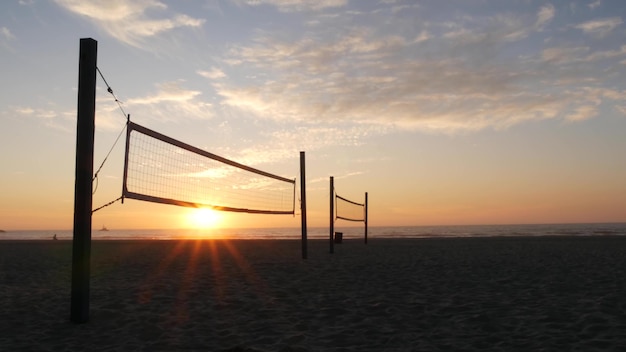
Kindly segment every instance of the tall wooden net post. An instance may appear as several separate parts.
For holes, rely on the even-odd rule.
[[[330,221],[329,225],[330,231],[330,236],[329,240],[330,246],[330,253],[333,254],[334,252],[334,203],[335,199],[334,188],[334,177],[330,175],[330,205],[329,203],[330,211]]]
[[[368,194],[369,193],[365,192],[364,215],[365,230],[364,239],[364,243],[367,244],[368,242]]]
[[[305,152],[301,150],[300,155],[300,178],[301,182],[300,186],[301,192],[301,220],[302,242],[302,258],[307,260],[307,254],[308,250],[307,245],[307,227],[306,204],[306,182],[305,159]]]
[[[92,217],[92,190],[94,143],[95,116],[96,76],[97,50],[97,41],[90,38],[81,38],[80,43],[77,120],[76,157],[73,237],[72,260],[71,307],[71,322],[82,323],[89,321],[90,269],[91,237]]]

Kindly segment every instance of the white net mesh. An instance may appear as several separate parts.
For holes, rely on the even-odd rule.
[[[294,214],[295,181],[261,171],[229,160],[188,145],[133,123],[129,123],[127,139],[127,148],[124,185],[124,197],[154,202],[194,207],[207,206],[220,210],[240,212]]]

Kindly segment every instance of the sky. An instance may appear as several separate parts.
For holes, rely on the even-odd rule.
[[[370,226],[626,222],[626,7],[622,0],[422,0],[192,0],[175,1],[153,0],[18,0],[0,2],[0,141],[0,230],[73,228],[79,38],[94,38],[98,43],[98,67],[120,103],[116,103],[103,80],[98,76],[94,168],[98,168],[110,151],[99,177],[93,200],[95,208],[121,196],[124,137],[114,142],[125,126],[124,111],[132,121],[215,154],[289,178],[299,177],[299,151],[306,151],[307,218],[309,226],[329,226],[329,176],[334,176],[337,195],[360,202],[368,191]],[[94,228],[176,228],[189,226],[187,208],[126,199],[93,213]],[[300,227],[300,216],[232,214],[222,214],[220,227]]]

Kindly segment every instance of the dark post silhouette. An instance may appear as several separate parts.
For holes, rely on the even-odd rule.
[[[71,321],[77,323],[86,323],[89,319],[89,291],[92,214],[92,190],[95,114],[96,73],[97,51],[97,41],[90,38],[81,38],[80,43],[78,93],[77,120],[76,155],[75,184],[73,237],[72,264],[71,305]]]
[[[330,230],[330,236],[329,240],[330,244],[330,253],[333,254],[334,252],[334,237],[333,239],[334,233],[334,203],[335,199],[334,190],[334,177],[330,175],[330,205],[329,203],[330,211],[330,222],[329,226]]]
[[[302,238],[302,258],[307,260],[307,251],[308,253],[307,244],[307,229],[306,206],[306,183],[305,160],[305,152],[301,150],[300,155],[300,178],[301,186],[300,184],[301,194],[301,216]]]
[[[365,192],[364,215],[365,230],[364,243],[367,244],[368,242],[368,194],[369,193]]]
[[[128,114],[127,117],[126,139],[125,146],[124,162],[123,175],[122,192],[122,196],[121,203],[124,204],[124,199],[128,191],[127,184],[128,168],[130,141],[131,128],[129,128],[130,120],[130,114]]]

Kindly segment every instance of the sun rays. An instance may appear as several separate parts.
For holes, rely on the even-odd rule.
[[[168,324],[177,325],[183,324],[189,320],[194,311],[189,302],[194,302],[191,296],[204,294],[218,298],[216,302],[209,302],[220,304],[229,298],[229,283],[233,280],[241,280],[245,286],[252,287],[255,294],[262,297],[268,294],[267,288],[248,261],[235,244],[228,240],[179,240],[172,243],[168,250],[163,254],[158,266],[151,272],[147,274],[136,297],[140,304],[158,304],[159,297],[165,295],[175,298],[167,304],[171,305],[166,319]],[[176,280],[171,280],[174,275]]]

